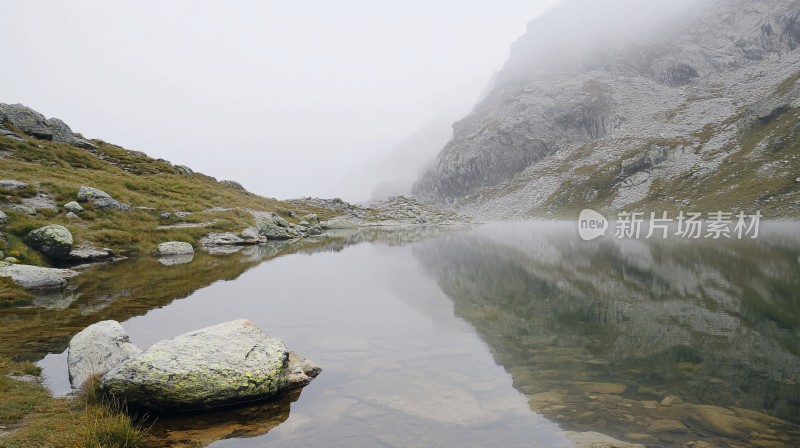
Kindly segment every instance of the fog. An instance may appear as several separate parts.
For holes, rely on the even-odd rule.
[[[490,79],[508,58],[510,44],[524,33],[527,22],[558,2],[553,0],[406,1],[402,2],[355,0],[298,2],[104,1],[59,2],[53,1],[3,1],[0,19],[3,65],[0,75],[0,102],[26,104],[47,116],[61,118],[76,131],[183,165],[217,178],[237,180],[254,193],[281,198],[312,196],[365,200],[383,180],[367,175],[375,167],[395,166],[406,177],[417,161],[397,162],[397,149],[430,126],[437,128],[423,144],[410,144],[413,151],[425,146],[419,158],[427,158],[446,137],[450,123],[469,111]]]

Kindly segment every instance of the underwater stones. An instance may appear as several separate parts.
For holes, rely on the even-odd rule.
[[[73,388],[78,388],[92,375],[102,375],[121,364],[142,353],[140,349],[130,342],[130,338],[118,322],[111,320],[98,322],[87,327],[73,337],[69,345],[67,362],[70,382]]]
[[[190,332],[158,342],[138,356],[110,371],[102,378],[101,385],[103,390],[134,405],[159,410],[189,410],[206,409],[267,398],[285,389],[305,384],[320,371],[301,357],[294,357],[292,362],[288,351],[282,340],[268,336],[249,320],[241,319]]]

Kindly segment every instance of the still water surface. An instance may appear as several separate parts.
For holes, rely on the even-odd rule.
[[[153,430],[162,446],[210,445],[215,447],[302,446],[573,446],[574,432],[596,432],[648,446],[680,446],[702,440],[714,446],[798,446],[800,438],[800,226],[774,223],[753,241],[579,240],[573,223],[491,224],[471,229],[407,229],[346,234],[309,246],[272,245],[224,255],[199,254],[186,265],[163,266],[150,259],[132,260],[90,270],[75,280],[76,289],[63,297],[42,299],[36,308],[0,310],[5,333],[21,335],[20,356],[40,360],[53,392],[68,393],[65,349],[71,335],[95,321],[118,319],[142,349],[161,339],[228,320],[247,318],[323,367],[323,373],[307,387],[276,402],[214,414],[159,418]]]

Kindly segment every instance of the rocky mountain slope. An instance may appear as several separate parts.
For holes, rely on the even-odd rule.
[[[320,237],[326,228],[456,223],[467,221],[465,217],[400,197],[366,206],[358,206],[339,200],[306,199],[282,201],[249,193],[239,182],[217,179],[148,155],[74,133],[63,121],[43,115],[21,104],[0,104],[0,260],[31,265],[76,264],[117,255],[151,254],[161,242],[177,241],[199,246],[234,246],[308,237]],[[55,249],[30,239],[35,229],[55,231],[63,235],[64,244]]]
[[[434,166],[417,181],[412,192],[420,199],[450,205],[463,213],[490,218],[519,218],[535,216],[573,216],[585,206],[606,211],[632,210],[760,211],[769,218],[800,216],[800,84],[796,83],[800,75],[800,2],[783,0],[698,0],[653,10],[653,2],[569,0],[529,23],[527,33],[513,44],[510,57],[491,93],[470,114],[455,124],[452,138],[439,155]]]

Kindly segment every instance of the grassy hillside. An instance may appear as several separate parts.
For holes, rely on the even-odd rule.
[[[158,160],[97,140],[92,141],[98,148],[88,150],[68,145],[27,137],[22,141],[0,136],[0,179],[14,179],[30,184],[26,190],[0,190],[0,204],[15,204],[43,193],[51,196],[59,210],[40,209],[34,217],[5,208],[10,223],[2,229],[8,241],[0,247],[7,255],[11,252],[26,263],[45,265],[46,261],[20,241],[31,229],[50,224],[64,224],[73,234],[76,245],[87,244],[99,247],[107,247],[127,255],[153,252],[159,242],[173,240],[195,243],[208,232],[238,231],[254,224],[252,216],[245,209],[276,212],[291,222],[297,222],[294,214],[317,213],[322,220],[332,215],[331,210],[308,207],[298,210],[295,205],[243,191],[199,173],[186,176],[166,161]],[[128,213],[96,209],[90,204],[82,204],[86,209],[78,219],[68,219],[62,205],[75,199],[81,185],[100,188],[118,200],[129,204],[134,208]],[[185,218],[160,218],[159,213],[176,211],[193,212]],[[157,227],[183,223],[207,223],[200,227],[160,229]],[[208,211],[213,208],[223,208],[228,210]],[[6,123],[5,128],[16,130]]]

